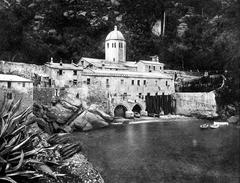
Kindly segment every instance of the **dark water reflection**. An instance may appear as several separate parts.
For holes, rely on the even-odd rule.
[[[199,126],[202,122],[198,121],[194,121],[182,122],[155,123],[139,124],[124,126],[117,126],[87,133],[78,133],[73,135],[73,141],[81,140],[85,145],[85,152],[92,163],[101,173],[106,183],[144,183],[177,182],[217,182],[239,182],[240,170],[240,158],[239,135],[240,130],[232,126],[225,127],[213,130],[200,130]]]

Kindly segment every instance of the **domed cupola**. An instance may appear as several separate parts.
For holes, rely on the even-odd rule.
[[[110,32],[107,36],[105,40],[105,60],[107,61],[116,63],[121,62],[125,62],[126,60],[126,43],[125,39],[123,35],[120,31],[117,30],[117,26],[115,26],[113,31]]]

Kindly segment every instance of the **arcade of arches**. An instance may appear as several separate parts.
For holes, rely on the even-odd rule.
[[[117,117],[125,117],[125,113],[127,110],[127,108],[123,105],[117,105],[114,110],[114,116]],[[133,106],[132,110],[133,112],[137,112],[140,113],[142,109],[140,105],[138,104],[137,104]]]

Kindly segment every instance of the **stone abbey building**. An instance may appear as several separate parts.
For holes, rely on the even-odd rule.
[[[169,95],[175,93],[174,83],[174,79],[172,75],[164,74],[164,64],[159,62],[158,57],[154,56],[151,60],[140,60],[136,62],[126,60],[127,47],[125,39],[122,33],[115,28],[107,36],[105,42],[105,59],[88,58],[82,57],[77,64],[75,63],[70,63],[54,62],[53,59],[43,66],[33,66],[29,64],[17,63],[16,64],[10,63],[1,63],[0,66],[1,71],[5,69],[5,73],[11,70],[19,70],[20,73],[28,73],[25,75],[39,75],[41,79],[40,87],[48,87],[53,88],[56,93],[62,88],[68,88],[69,92],[71,89],[72,96],[83,99],[94,93],[94,95],[104,96],[103,100],[108,103],[108,111],[113,114],[124,116],[125,111],[135,111],[140,112],[146,110],[145,97],[147,95]]]

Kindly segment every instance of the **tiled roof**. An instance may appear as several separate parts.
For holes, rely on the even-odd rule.
[[[62,63],[60,66],[60,63],[50,63],[52,62],[45,64],[47,67],[58,69],[67,70],[83,70],[82,66],[80,66],[76,64]]]
[[[93,65],[99,68],[102,68],[104,64],[105,69],[106,68],[115,69],[126,70],[127,70],[127,69],[124,64],[125,63],[115,63],[109,62],[103,59],[98,59],[92,58],[82,57],[81,60],[83,60],[87,62],[92,64]]]
[[[137,66],[136,62],[133,62],[129,61],[123,64],[127,67],[137,67]]]
[[[85,71],[84,70],[83,75],[88,75],[103,76],[120,77],[125,77],[142,78],[154,78],[169,79],[173,79],[173,77],[169,75],[160,73],[148,72],[139,72],[123,71],[99,70],[92,70],[89,72],[90,71]]]
[[[141,62],[145,64],[159,65],[166,65],[163,63],[153,61],[149,61],[141,60],[138,62]]]
[[[20,82],[33,82],[30,80],[16,75],[4,74],[0,74],[0,81],[5,81]]]

